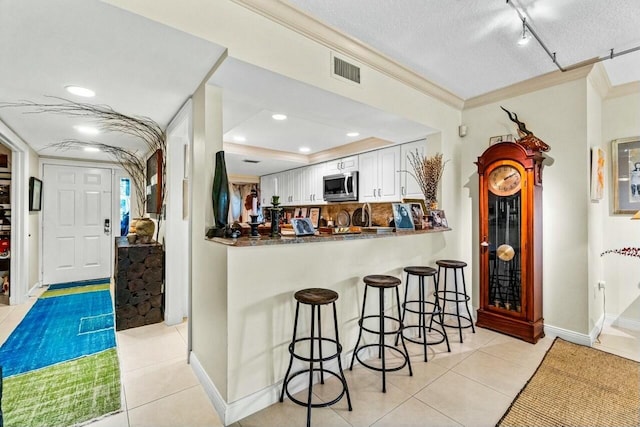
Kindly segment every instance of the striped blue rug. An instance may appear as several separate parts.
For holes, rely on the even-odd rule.
[[[115,347],[114,317],[113,308],[109,287],[109,278],[96,281],[69,283],[54,285],[40,297],[0,349],[0,366],[3,366],[3,377],[9,377],[103,351]]]

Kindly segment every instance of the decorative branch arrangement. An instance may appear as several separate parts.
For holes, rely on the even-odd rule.
[[[624,247],[626,248],[619,249],[607,250],[601,253],[601,256],[612,253],[628,256],[636,257],[640,258],[640,248],[634,247]]]
[[[0,102],[0,108],[20,108],[29,109],[28,113],[47,113],[86,118],[93,120],[101,132],[117,132],[129,135],[143,141],[150,154],[162,149],[162,185],[159,192],[161,200],[165,200],[166,190],[165,180],[166,168],[166,133],[157,123],[148,117],[138,116],[129,116],[113,110],[110,106],[76,102],[63,98],[48,96],[48,98],[55,99],[59,103],[41,103],[29,101],[11,102]],[[136,151],[101,143],[76,140],[66,140],[48,145],[49,147],[65,150],[78,147],[95,147],[108,154],[130,175],[136,187],[136,204],[140,215],[145,214],[146,188],[145,174],[146,162]],[[157,221],[161,222],[161,215]]]
[[[440,180],[441,180],[446,162],[443,162],[441,153],[436,153],[433,157],[421,156],[416,148],[416,152],[409,152],[408,160],[414,171],[414,173],[407,171],[418,183],[425,198],[428,204],[433,203],[437,203],[437,193]]]

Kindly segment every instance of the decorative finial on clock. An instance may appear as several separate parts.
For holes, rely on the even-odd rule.
[[[518,116],[515,112],[513,113],[501,106],[499,107],[506,112],[510,120],[518,125],[518,134],[521,138],[516,140],[516,144],[517,143],[532,151],[543,151],[545,152],[550,150],[550,146],[538,138],[530,131],[526,128],[526,124],[518,120]]]

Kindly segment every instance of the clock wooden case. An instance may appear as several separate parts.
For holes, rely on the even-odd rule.
[[[531,150],[516,143],[505,142],[490,146],[478,159],[479,192],[480,266],[480,303],[477,313],[477,326],[484,327],[517,337],[534,344],[544,335],[542,305],[542,164],[544,157],[539,151]]]

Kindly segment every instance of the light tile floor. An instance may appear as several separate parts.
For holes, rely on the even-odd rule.
[[[387,393],[381,393],[381,375],[360,366],[345,371],[354,410],[348,412],[346,398],[328,408],[313,409],[312,424],[316,426],[376,426],[493,426],[507,409],[510,403],[532,374],[553,341],[553,337],[544,337],[536,346],[478,327],[476,334],[465,333],[462,345],[452,333],[451,353],[447,353],[444,345],[429,347],[429,362],[424,363],[421,346],[408,343],[414,374],[410,378],[407,369],[388,374]],[[162,323],[118,332],[117,336],[122,375],[123,411],[92,423],[90,427],[187,426],[223,426],[186,360],[187,322],[170,328]],[[275,404],[237,422],[233,427],[268,426],[305,426],[306,409],[286,400]],[[640,361],[640,331],[625,330],[614,326],[605,326],[596,348]],[[0,343],[5,340],[36,300],[32,298],[21,306],[0,306]],[[339,387],[337,380],[328,380],[325,384],[314,386],[314,400],[319,401],[332,399]],[[299,398],[304,399],[305,392],[301,392]]]

